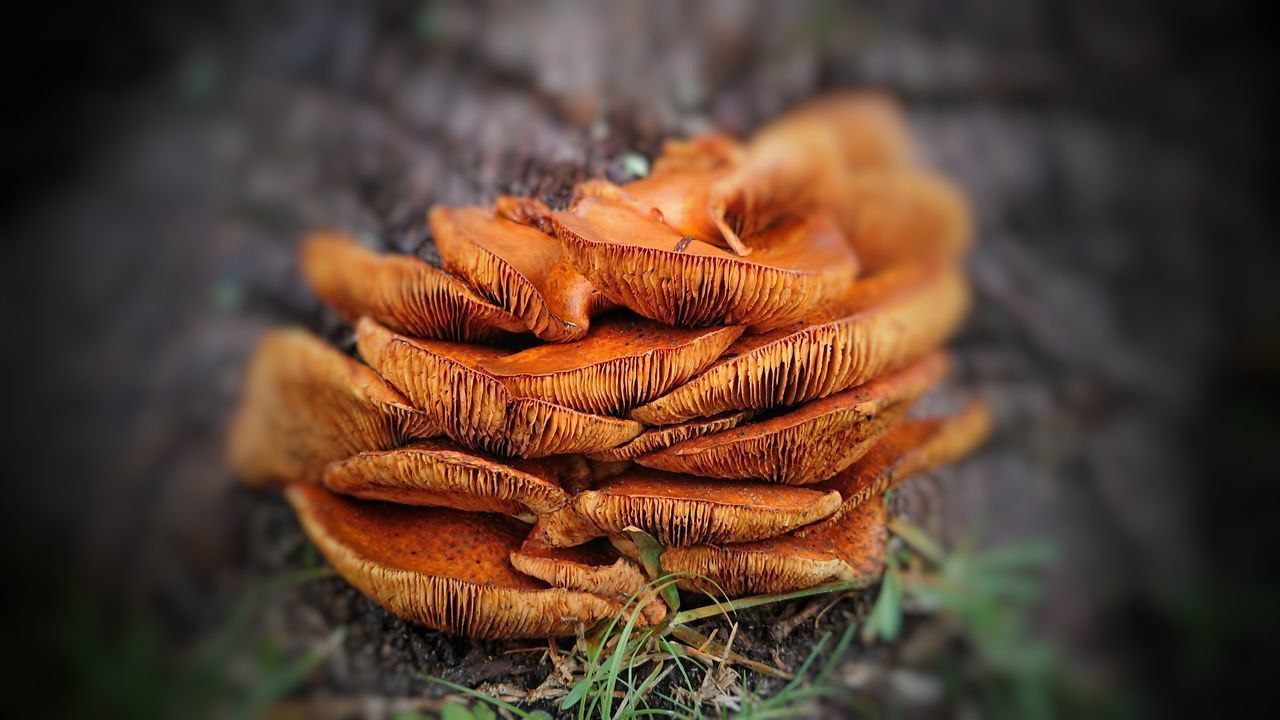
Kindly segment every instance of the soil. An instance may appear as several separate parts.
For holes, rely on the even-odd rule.
[[[152,614],[183,647],[197,644],[249,587],[315,561],[279,497],[238,488],[221,463],[223,432],[253,340],[269,325],[306,325],[349,347],[351,331],[310,296],[296,274],[295,246],[305,231],[332,225],[365,234],[387,249],[435,258],[424,214],[433,203],[486,203],[501,193],[529,194],[562,204],[574,183],[597,176],[625,180],[629,154],[654,157],[663,140],[715,127],[741,135],[787,107],[834,87],[886,86],[904,98],[926,162],[957,178],[972,198],[982,231],[970,264],[978,303],[957,342],[954,387],[981,394],[995,409],[998,430],[989,445],[959,465],[917,479],[895,494],[894,508],[947,542],[976,533],[983,545],[1048,536],[1061,550],[1037,626],[1083,668],[1118,684],[1143,679],[1130,619],[1206,578],[1197,470],[1204,462],[1188,439],[1227,351],[1269,359],[1267,348],[1239,347],[1240,329],[1274,304],[1247,289],[1270,284],[1263,264],[1232,266],[1233,283],[1217,283],[1231,238],[1252,238],[1265,219],[1253,182],[1251,97],[1213,57],[1181,53],[1185,37],[1222,20],[1144,4],[1049,3],[862,6],[799,2],[633,6],[485,2],[440,6],[396,3],[240,3],[155,19],[168,39],[124,90],[82,98],[78,111],[103,120],[74,175],[32,191],[12,226],[31,241],[6,258],[6,267],[59,268],[59,301],[15,324],[34,345],[58,347],[75,337],[77,352],[32,351],[7,377],[31,378],[14,392],[38,408],[29,424],[60,433],[17,432],[47,477],[76,479],[25,488],[16,529],[70,540],[79,582]],[[340,645],[295,695],[347,708],[336,699],[361,698],[357,712],[377,715],[382,701],[442,692],[414,675],[433,674],[462,684],[536,687],[552,670],[535,643],[474,642],[397,621],[335,578],[272,593],[254,627],[297,651],[337,638]],[[742,613],[735,648],[762,662],[794,669],[821,635],[864,618],[870,596],[855,593],[781,639],[772,632],[805,602]],[[11,290],[35,298],[53,270],[14,279]],[[846,663],[887,663],[898,651],[859,648]]]

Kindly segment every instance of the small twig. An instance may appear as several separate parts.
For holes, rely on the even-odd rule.
[[[801,624],[818,613],[823,603],[819,600],[814,600],[788,618],[779,622],[772,630],[771,634],[774,639],[780,641],[786,638]]]
[[[759,673],[784,679],[792,679],[793,675],[783,670],[752,660],[741,655],[730,651],[727,645],[719,643],[685,626],[677,626],[672,629],[671,634],[684,643],[690,652],[702,657],[711,662],[723,662],[726,657],[734,664],[742,666]]]

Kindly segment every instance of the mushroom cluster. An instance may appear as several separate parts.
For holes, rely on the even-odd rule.
[[[881,95],[847,94],[817,100],[770,123],[744,143],[717,134],[668,143],[647,177],[622,185],[597,180],[580,184],[565,210],[528,198],[500,197],[492,207],[435,207],[428,218],[442,268],[413,256],[379,255],[341,232],[318,233],[304,240],[299,265],[316,295],[354,325],[358,360],[302,330],[271,331],[257,349],[230,437],[230,461],[238,476],[251,485],[282,485],[306,533],[345,579],[397,615],[447,632],[482,637],[564,636],[615,613],[648,583],[634,540],[642,530],[663,546],[662,564],[687,589],[736,595],[794,590],[834,581],[874,581],[880,574],[887,527],[883,492],[911,475],[965,455],[987,435],[990,418],[980,402],[950,416],[910,416],[913,403],[949,371],[943,345],[967,313],[968,289],[960,264],[972,238],[967,204],[951,183],[918,167],[899,108]],[[650,594],[643,619],[658,623],[667,609]]]

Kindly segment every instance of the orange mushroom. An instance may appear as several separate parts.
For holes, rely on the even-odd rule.
[[[943,342],[956,329],[967,312],[969,292],[963,273],[953,266],[907,267],[885,278],[877,276],[851,290],[844,305],[826,310],[815,320],[757,335],[744,335],[709,369],[666,395],[632,410],[631,416],[647,425],[667,425],[738,409],[788,406],[828,395],[856,385],[917,358]],[[846,313],[845,307],[866,308]]]
[[[853,173],[844,178],[837,188],[838,197],[831,205],[833,219],[856,251],[864,272],[871,274],[925,259],[956,260],[964,255],[972,244],[973,221],[969,207],[960,191],[950,182],[936,175],[915,171],[897,171],[878,173]]]
[[[552,545],[573,546],[604,535],[621,533],[629,527],[641,528],[666,546],[742,542],[770,537],[825,518],[840,504],[839,493],[751,481],[724,481],[708,482],[704,479],[644,469],[634,469],[608,479],[591,490],[580,493],[565,508],[540,518],[538,526]]]
[[[638,464],[664,470],[718,478],[757,478],[790,484],[805,484],[823,481],[856,461],[904,415],[913,400],[944,376],[948,365],[945,354],[936,351],[902,369],[881,376],[860,386],[808,403],[782,415],[715,434],[692,439],[634,458]]]
[[[365,314],[400,332],[419,337],[456,340],[482,341],[527,331],[521,319],[486,301],[459,280],[415,257],[378,254],[363,247],[352,237],[343,233],[324,232],[311,235],[303,242],[300,253],[301,271],[316,294],[351,323]]]
[[[821,521],[778,536],[750,543],[720,545],[714,543],[665,548],[662,557],[664,572],[686,575],[678,583],[682,588],[732,596],[789,591],[838,581],[874,583],[882,571],[888,521],[882,492],[916,474],[960,458],[979,444],[989,431],[989,416],[984,405],[976,402],[957,415],[923,420],[903,420],[866,455],[838,477],[814,488],[835,490],[846,497],[839,510]],[[636,548],[623,538],[612,537],[615,546],[626,555],[637,556]]]
[[[442,428],[444,434],[467,447],[510,456],[531,457],[600,451],[627,442],[639,434],[643,428],[634,421],[585,413],[539,399],[514,396],[499,379],[479,366],[480,361],[494,359],[499,353],[491,349],[456,343],[415,339],[393,333],[366,317],[357,324],[358,348],[362,357],[386,379]]]
[[[606,463],[615,462],[626,462],[642,455],[648,454],[690,439],[700,437],[736,427],[751,417],[751,411],[737,411],[727,413],[711,418],[694,420],[679,424],[647,429],[630,442],[611,449],[592,453],[590,459]]]
[[[564,487],[586,482],[591,471],[580,457],[570,456],[537,460],[504,460],[462,448],[446,440],[428,440],[391,450],[366,452],[326,465],[322,479],[325,486],[331,491],[364,499],[507,514],[532,520],[533,516],[552,512],[566,504],[570,498]]]
[[[480,360],[476,365],[497,377],[512,394],[555,402],[580,411],[616,415],[661,395],[699,373],[723,353],[743,333],[743,326],[726,326],[694,329],[678,328],[626,315],[612,315],[594,324],[587,336],[580,340],[559,345],[545,344],[512,354]]]
[[[437,206],[428,215],[437,249],[446,268],[463,277],[484,296],[521,319],[532,332],[543,340],[559,342],[581,338],[588,331],[591,316],[608,308],[610,304],[587,280],[565,261],[559,241],[535,228],[512,220],[487,208],[473,207],[454,208]]]
[[[249,367],[244,392],[230,430],[228,454],[231,469],[246,483],[317,481],[326,463],[364,451],[392,448],[416,437],[429,437],[439,434],[438,428],[406,399],[370,369],[303,330],[273,330],[260,341]]]
[[[825,210],[840,200],[835,192],[848,172],[900,167],[909,163],[912,152],[906,125],[897,105],[884,96],[865,92],[833,96],[806,105],[761,128],[749,141],[733,171],[713,184],[709,192],[709,212],[727,245],[741,255],[749,252],[745,239],[764,230],[784,217]]]
[[[631,560],[621,557],[604,538],[573,547],[553,547],[539,529],[535,528],[517,551],[511,552],[510,561],[517,570],[542,580],[554,586],[600,595],[622,605],[635,601],[642,603],[642,615],[648,623],[659,623],[666,616],[666,605],[647,589],[648,581],[640,568]]]
[[[270,333],[257,351],[229,441],[232,466],[249,483],[281,482],[306,533],[345,579],[397,615],[447,632],[494,638],[576,635],[603,619],[638,607],[644,623],[661,623],[669,611],[633,558],[646,532],[663,545],[662,566],[685,588],[736,595],[793,590],[836,580],[870,584],[882,573],[888,522],[883,492],[910,476],[970,452],[990,432],[990,414],[980,402],[947,417],[912,419],[911,407],[948,369],[943,344],[966,316],[970,291],[959,263],[972,241],[972,217],[962,194],[946,180],[913,167],[911,143],[899,107],[881,95],[849,93],[812,102],[764,126],[744,143],[716,134],[668,142],[649,176],[620,186],[599,179],[579,184],[567,211],[555,212],[538,199],[499,196],[492,207],[435,207],[428,218],[445,270],[414,257],[378,255],[343,233],[314,233],[301,246],[301,269],[317,294],[355,325],[362,364],[302,331]]]
[[[618,603],[598,595],[556,587],[514,570],[508,558],[519,549],[528,531],[528,525],[499,515],[361,501],[336,495],[316,485],[296,485],[286,488],[286,494],[305,531],[320,552],[350,584],[394,614],[411,621],[446,632],[484,638],[554,637],[574,634],[619,611]]]
[[[783,326],[811,314],[813,310],[847,292],[857,273],[857,259],[845,240],[824,215],[812,215],[782,222],[751,238],[753,251],[750,257],[740,257],[687,235],[682,236],[654,217],[624,202],[585,195],[567,212],[552,213],[552,221],[573,266],[610,299],[642,315],[670,325],[697,326],[725,323],[767,328]]]
[[[823,522],[835,522],[841,515],[849,512],[868,499],[877,496],[911,476],[962,458],[983,442],[990,435],[992,422],[989,409],[981,401],[974,401],[954,415],[924,419],[907,419],[898,423],[861,459],[850,468],[813,488],[838,492],[843,499],[839,509]],[[810,530],[800,530],[797,534],[803,536]]]
[[[825,528],[824,534],[801,538],[792,533],[754,542],[729,545],[708,544],[666,548],[661,556],[664,571],[678,576],[677,585],[682,589],[701,592],[717,597],[786,592],[834,582],[863,582],[869,588],[882,574],[887,534],[887,515],[883,498],[876,496]],[[625,555],[638,558],[638,552],[628,539],[612,536],[612,543]]]

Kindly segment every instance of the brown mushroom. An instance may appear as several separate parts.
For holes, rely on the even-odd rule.
[[[763,230],[783,217],[827,209],[841,200],[836,193],[849,170],[877,170],[902,166],[910,162],[911,144],[899,107],[882,94],[850,93],[826,98],[800,108],[763,127],[751,138],[732,172],[714,183],[709,192],[709,212],[727,245],[742,255],[748,253],[746,238]]]
[[[484,638],[547,637],[569,635],[617,613],[619,604],[598,595],[555,587],[515,570],[508,560],[528,534],[528,526],[511,518],[490,514],[362,501],[336,495],[316,485],[293,485],[285,492],[310,540],[348,582],[397,616],[446,632]]]
[[[847,293],[857,272],[857,257],[826,216],[812,215],[783,221],[750,238],[753,251],[750,257],[739,257],[688,235],[682,236],[654,217],[623,202],[585,195],[567,212],[552,213],[552,221],[573,266],[610,299],[642,315],[670,325],[699,326],[719,323],[752,325],[761,328],[780,327],[804,317],[822,304]]]
[[[555,586],[599,595],[622,605],[635,601],[642,603],[642,615],[648,623],[658,623],[666,616],[666,604],[651,595],[646,597],[648,581],[641,569],[634,562],[620,556],[604,538],[573,547],[553,547],[539,529],[535,527],[518,550],[511,553],[510,562],[518,570]]]
[[[808,403],[781,415],[715,434],[693,439],[635,458],[638,464],[664,470],[718,478],[756,478],[790,484],[805,484],[823,481],[855,462],[904,415],[913,400],[944,376],[948,363],[945,354],[938,350],[900,370],[883,375],[856,387]]]
[[[827,312],[826,317],[761,334],[742,336],[717,362],[700,375],[662,397],[634,409],[630,416],[648,425],[667,425],[738,409],[788,406],[828,395],[856,385],[917,358],[943,342],[957,328],[967,311],[970,293],[962,271],[952,266],[933,265],[907,268],[857,284],[844,305]],[[868,306],[848,313],[843,308]]]
[[[877,173],[851,173],[840,183],[838,199],[831,205],[834,221],[856,250],[864,272],[870,274],[924,258],[956,260],[965,254],[972,242],[973,222],[968,205],[960,191],[950,182],[939,176],[913,170]]]
[[[545,344],[512,354],[479,361],[478,366],[498,377],[513,395],[543,399],[586,412],[617,414],[659,396],[700,372],[723,353],[743,332],[741,325],[694,329],[677,328],[619,313],[594,323],[588,335],[581,340],[561,345]]]
[[[250,365],[243,395],[230,430],[228,455],[230,467],[246,483],[317,481],[324,466],[330,461],[345,458],[361,451],[392,448],[416,437],[432,437],[440,431],[402,395],[382,380],[375,372],[303,330],[273,330],[260,341]]]
[[[694,420],[679,424],[647,429],[630,442],[608,450],[592,453],[589,458],[596,461],[609,462],[628,461],[645,454],[657,451],[683,441],[716,433],[733,428],[751,417],[751,411],[737,411],[727,413],[710,418]]]
[[[588,330],[591,316],[609,307],[609,303],[587,280],[564,260],[560,241],[537,229],[511,220],[487,208],[473,207],[454,208],[439,206],[430,211],[429,219],[436,245],[446,268],[464,278],[483,295],[520,318],[533,333],[543,340],[559,342],[581,338]]]
[[[563,487],[588,479],[591,471],[580,457],[570,456],[537,460],[502,460],[474,451],[467,450],[445,440],[428,440],[391,450],[366,452],[328,464],[323,473],[323,484],[331,491],[364,499],[388,501],[403,504],[448,507],[464,510],[502,513],[532,520],[533,516],[549,513],[563,506],[570,498]]]
[[[838,492],[843,499],[839,509],[826,520],[813,527],[814,533],[822,524],[833,522],[871,497],[875,497],[911,476],[954,461],[968,454],[989,436],[992,424],[989,408],[980,401],[973,401],[960,412],[952,415],[922,419],[905,419],[896,425],[852,467],[814,488]],[[803,537],[810,529],[803,529],[796,534]]]
[[[754,481],[717,481],[644,469],[631,469],[575,496],[569,505],[539,519],[539,526],[551,544],[558,546],[576,545],[603,535],[620,533],[629,527],[637,527],[651,534],[666,546],[678,546],[708,543],[744,542],[773,536],[819,520],[829,515],[840,502],[838,492],[821,492],[809,489]]]
[[[437,423],[450,438],[468,447],[508,456],[532,457],[601,451],[633,439],[643,428],[634,421],[585,413],[544,400],[513,396],[497,377],[478,366],[481,361],[494,359],[499,352],[476,346],[411,338],[393,333],[366,317],[357,323],[358,346],[361,356],[426,415]]]
[[[396,330],[413,336],[442,339],[477,341],[490,340],[507,334],[525,332],[526,328],[520,319],[483,299],[458,279],[416,257],[378,254],[361,246],[353,237],[342,233],[324,232],[311,235],[301,244],[300,259],[302,272],[316,294],[350,322],[367,315]]]

